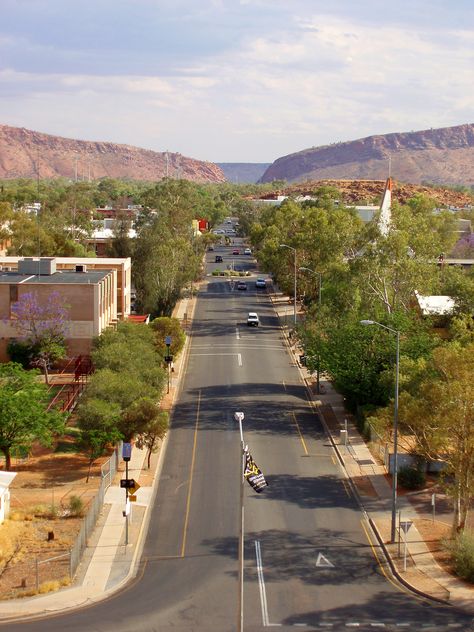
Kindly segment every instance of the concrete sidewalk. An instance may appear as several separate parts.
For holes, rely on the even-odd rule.
[[[311,396],[311,402],[324,424],[346,473],[352,484],[353,491],[368,517],[380,545],[384,550],[393,572],[402,583],[422,594],[438,600],[445,601],[455,606],[474,613],[474,588],[443,570],[437,563],[414,523],[418,517],[416,509],[411,503],[408,496],[397,495],[397,507],[401,514],[402,521],[412,522],[407,534],[401,533],[401,558],[398,554],[398,544],[390,544],[392,497],[392,489],[385,466],[377,462],[352,421],[350,414],[345,410],[343,397],[336,392],[330,382],[322,376],[320,380],[320,394],[314,392],[315,379],[299,361],[300,351],[287,335],[288,348]],[[281,323],[288,319],[288,297],[278,292],[278,288],[274,288],[271,298]],[[405,571],[403,559],[405,536],[407,540],[407,553],[408,563]],[[347,429],[347,441],[341,431]]]

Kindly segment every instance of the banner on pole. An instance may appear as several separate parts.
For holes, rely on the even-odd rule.
[[[259,493],[268,485],[262,472],[253,459],[248,449],[247,445],[245,448],[245,463],[244,476],[248,483],[255,491]]]

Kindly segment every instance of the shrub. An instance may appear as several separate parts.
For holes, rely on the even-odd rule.
[[[398,474],[398,480],[401,486],[407,489],[415,490],[423,488],[426,482],[426,477],[425,473],[419,467],[411,466],[404,466],[399,469]]]
[[[155,332],[155,344],[160,354],[164,356],[167,351],[165,343],[165,338],[169,335],[171,338],[171,343],[170,350],[171,354],[175,356],[178,355],[183,348],[185,343],[186,337],[185,333],[181,326],[179,320],[176,318],[160,317],[153,320],[150,324],[151,329]]]
[[[69,511],[71,516],[80,517],[84,514],[84,504],[81,498],[75,495],[72,495],[69,500]]]
[[[454,570],[457,575],[463,579],[471,583],[474,583],[474,533],[468,531],[459,535],[448,547],[451,553],[454,566]]]

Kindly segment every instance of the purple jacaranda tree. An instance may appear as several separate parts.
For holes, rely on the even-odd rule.
[[[11,306],[12,318],[10,322],[18,333],[18,338],[29,347],[31,362],[42,367],[45,375],[46,383],[48,383],[48,367],[52,361],[63,358],[66,352],[65,339],[70,326],[68,307],[64,305],[58,292],[51,292],[45,302],[40,302],[36,292],[29,292],[21,295],[18,301]]]

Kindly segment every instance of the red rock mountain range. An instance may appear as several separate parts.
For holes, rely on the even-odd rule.
[[[366,137],[358,140],[311,148],[279,158],[267,169],[261,178],[260,182],[269,182],[282,179],[291,182],[302,182],[306,180],[345,179],[355,179],[384,180],[390,174],[398,181],[417,184],[421,183],[474,185],[474,124],[467,124],[458,126],[405,133],[396,133]]]
[[[97,179],[102,177],[123,178],[151,181],[159,180],[167,175],[174,178],[181,178],[198,182],[223,182],[225,178],[223,171],[215,164],[186,157],[178,153],[152,151],[121,144],[76,140],[41,133],[22,128],[0,125],[0,178],[35,177],[45,178],[64,177],[71,179]]]

